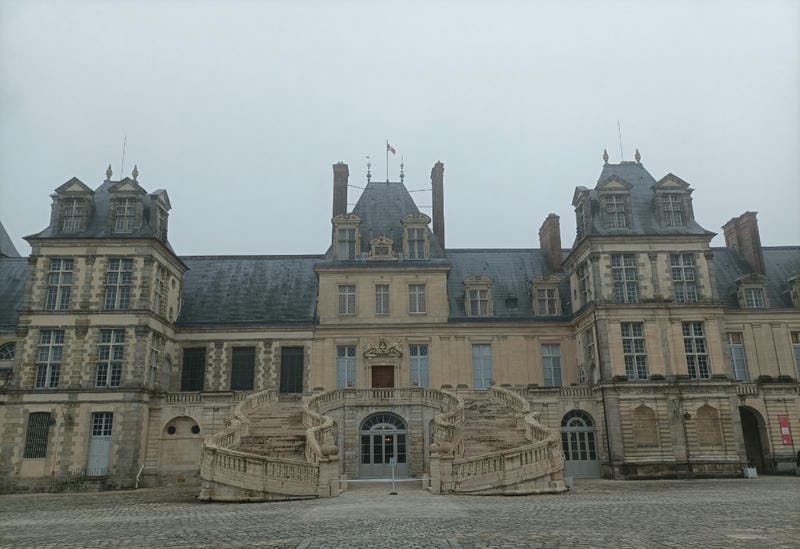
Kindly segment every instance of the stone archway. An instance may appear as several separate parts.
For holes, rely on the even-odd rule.
[[[597,450],[596,434],[593,420],[589,414],[582,410],[576,410],[569,411],[563,418],[561,426],[562,446],[565,458],[564,475],[577,478],[600,478],[599,456]]]
[[[406,422],[398,415],[387,412],[381,412],[368,416],[362,423],[359,430],[359,478],[392,478],[392,466],[394,466],[396,477],[407,477],[409,473],[409,465],[408,430]]]
[[[766,431],[766,426],[763,418],[759,412],[747,406],[740,406],[739,410],[741,421],[742,431],[748,464],[756,467],[757,471],[763,474],[772,470],[771,464],[768,458],[769,454],[769,444]]]

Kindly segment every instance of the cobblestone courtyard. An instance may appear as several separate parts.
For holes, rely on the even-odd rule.
[[[398,495],[389,495],[389,484],[356,484],[340,498],[274,503],[230,504],[205,504],[194,501],[194,491],[153,489],[125,492],[8,495],[0,497],[0,547],[222,547],[245,546],[276,547],[772,547],[800,547],[800,477],[763,477],[757,480],[631,481],[577,481],[573,492],[557,496],[499,497],[433,496],[419,489],[416,483],[399,485]]]

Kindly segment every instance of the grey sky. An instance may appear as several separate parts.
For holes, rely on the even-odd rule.
[[[166,187],[173,203],[169,238],[179,255],[323,253],[329,244],[332,164],[340,160],[350,164],[351,184],[364,185],[365,155],[372,154],[374,177],[385,180],[384,139],[399,151],[390,164],[391,180],[397,180],[400,153],[405,156],[408,189],[430,188],[429,171],[436,160],[445,162],[445,206],[448,247],[538,247],[537,229],[549,211],[562,216],[562,239],[568,247],[574,238],[573,187],[595,185],[606,147],[614,163],[620,159],[616,120],[621,119],[625,160],[639,147],[644,164],[657,180],[671,171],[693,185],[695,215],[704,228],[720,233],[722,223],[748,209],[758,211],[764,245],[800,244],[800,2],[755,1],[749,2],[549,2],[525,3],[399,2],[90,2],[52,3],[0,1],[0,218],[22,254],[30,252],[22,237],[48,225],[51,191],[74,175],[96,189],[109,162],[119,178],[123,135],[128,135],[124,176],[138,163],[141,184],[149,191]],[[414,193],[418,205],[430,205],[430,193]]]

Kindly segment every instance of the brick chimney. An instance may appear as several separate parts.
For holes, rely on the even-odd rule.
[[[348,165],[342,162],[339,162],[333,165],[333,206],[332,217],[347,213],[347,203],[349,170]]]
[[[765,274],[765,268],[763,254],[758,226],[756,217],[758,212],[752,212],[748,211],[737,217],[732,219],[723,226],[724,236],[727,247],[734,248],[747,262],[754,271],[760,274]]]
[[[445,247],[444,204],[443,187],[443,179],[444,165],[438,160],[431,171],[432,194],[432,230],[443,249]]]
[[[555,273],[563,271],[562,264],[562,253],[560,231],[560,219],[558,215],[550,213],[545,220],[539,230],[540,247],[545,253],[551,271]]]

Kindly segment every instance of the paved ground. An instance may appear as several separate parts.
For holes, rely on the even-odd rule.
[[[41,494],[0,496],[0,547],[218,547],[255,546],[266,547],[538,547],[800,547],[800,477],[762,477],[756,480],[633,481],[576,481],[575,489],[569,494],[523,497],[434,496],[405,483],[393,497],[387,484],[356,484],[340,498],[276,503],[232,504],[211,504],[195,502],[192,492],[160,489],[82,494]]]

